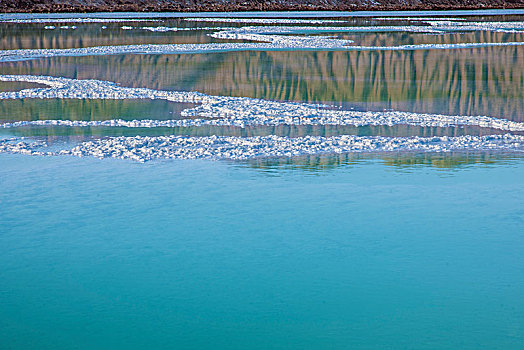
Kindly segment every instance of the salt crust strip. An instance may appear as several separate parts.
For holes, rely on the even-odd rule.
[[[4,128],[10,128],[26,126],[61,126],[90,127],[99,126],[141,128],[200,126],[207,125],[244,127],[258,125],[350,125],[354,126],[375,125],[392,125],[403,124],[428,127],[472,126],[518,132],[524,131],[524,123],[486,116],[455,116],[394,111],[372,112],[353,111],[330,109],[324,105],[273,101],[243,97],[214,96],[195,92],[157,90],[143,88],[131,88],[123,87],[111,82],[96,80],[81,80],[59,77],[20,75],[0,75],[0,81],[19,81],[43,84],[50,88],[27,89],[13,92],[0,92],[0,99],[22,99],[26,98],[57,99],[160,99],[175,102],[201,103],[197,107],[181,111],[181,115],[189,119],[159,120],[137,120],[129,121],[117,119],[102,121],[45,120],[31,121],[23,121],[0,124]]]
[[[492,151],[524,152],[524,136],[506,135],[474,136],[444,137],[393,137],[344,135],[329,137],[310,136],[293,138],[276,136],[252,137],[214,136],[197,137],[171,136],[152,137],[144,136],[107,138],[84,142],[72,148],[55,151],[45,151],[47,144],[43,142],[27,142],[20,138],[0,139],[0,153],[13,153],[44,156],[65,155],[86,157],[131,159],[140,162],[144,162],[156,159],[221,159],[242,160],[261,157],[292,157],[304,155],[355,153],[408,152]]]

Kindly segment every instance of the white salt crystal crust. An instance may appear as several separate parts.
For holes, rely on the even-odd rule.
[[[12,153],[47,156],[67,155],[82,157],[112,158],[127,159],[142,162],[158,159],[220,159],[243,160],[262,157],[292,157],[304,155],[338,154],[347,153],[418,152],[483,151],[501,151],[519,153],[524,152],[524,136],[508,135],[443,137],[393,137],[344,135],[329,137],[310,136],[293,138],[275,136],[253,137],[214,136],[198,137],[188,137],[171,135],[152,137],[144,136],[107,138],[84,142],[72,148],[55,151],[46,151],[47,146],[46,142],[26,142],[20,138],[0,139],[0,153]]]
[[[241,127],[261,125],[349,125],[354,126],[377,125],[385,125],[389,126],[401,124],[419,126],[443,127],[462,126],[471,126],[517,132],[524,132],[524,123],[486,116],[455,116],[394,111],[372,112],[351,111],[329,109],[324,105],[273,101],[243,97],[214,96],[195,92],[155,90],[144,88],[131,88],[123,87],[111,82],[96,80],[78,80],[59,77],[20,75],[0,75],[0,81],[19,81],[43,84],[50,87],[7,92],[0,92],[0,99],[22,99],[27,98],[58,99],[160,99],[175,102],[200,103],[197,107],[184,110],[180,113],[188,119],[158,120],[137,120],[129,121],[118,119],[98,121],[45,120],[16,122],[0,124],[4,128],[10,128],[34,125],[45,126],[70,126],[81,127],[108,126],[138,128],[193,126],[213,125],[218,126],[234,126]]]

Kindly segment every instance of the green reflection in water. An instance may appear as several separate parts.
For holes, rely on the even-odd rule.
[[[0,92],[4,92],[17,91],[25,89],[43,88],[47,88],[47,86],[42,84],[33,83],[27,82],[15,82],[17,81],[10,82],[6,82],[2,81],[1,83],[0,81]],[[0,105],[0,109],[4,103],[8,104],[10,102],[7,100],[3,101],[1,101],[2,105]]]
[[[155,27],[160,26],[184,28],[206,27],[202,24],[179,21],[167,21],[165,22],[132,22],[110,23],[40,23],[34,24],[0,23],[0,48],[5,49],[58,49],[112,45],[145,44],[174,44],[197,43],[226,42],[223,40],[215,39],[205,35],[214,31],[201,30],[158,32],[153,32],[141,29],[141,27]],[[75,26],[77,29],[61,29],[60,26]],[[123,26],[135,28],[130,30],[122,29]],[[54,26],[56,29],[45,29],[46,26]]]
[[[177,103],[164,100],[98,100],[76,99],[19,99],[15,100],[4,100],[0,101],[0,122],[19,120],[24,121],[54,119],[91,121],[98,121],[112,119],[134,120],[143,119],[155,119],[159,120],[180,119],[180,112],[185,109],[194,107],[196,104],[188,103]],[[3,83],[0,86],[1,91]]]
[[[504,33],[484,31],[475,31],[470,32],[457,33],[453,32],[440,34],[431,34],[404,32],[383,32],[369,33],[363,32],[331,33],[328,35],[339,39],[354,40],[354,45],[363,46],[385,46],[408,45],[433,44],[477,43],[524,41],[524,33]],[[322,33],[312,35],[321,36],[328,34]]]
[[[260,126],[243,128],[231,126],[215,126],[206,125],[198,127],[181,127],[169,128],[165,127],[149,128],[135,128],[98,126],[94,127],[42,126],[27,126],[15,128],[0,129],[0,135],[5,135],[31,137],[59,137],[78,136],[93,137],[120,136],[134,136],[138,135],[147,136],[181,135],[188,136],[207,136],[211,135],[244,137],[273,135],[287,137],[321,136],[326,137],[341,135],[399,137],[420,136],[424,137],[441,136],[450,136],[503,134],[505,132],[494,129],[484,129],[477,127],[451,127],[447,128],[437,127],[424,127],[404,125],[384,126],[360,126],[362,127],[331,125],[299,126],[282,125],[274,126]]]
[[[497,152],[461,152],[439,153],[414,153],[404,152],[402,153],[391,153],[375,154],[357,153],[301,156],[290,158],[260,158],[242,162],[235,162],[243,165],[260,170],[264,173],[277,176],[281,175],[283,170],[292,171],[308,172],[312,174],[322,174],[326,171],[332,170],[342,167],[358,166],[371,160],[380,159],[383,164],[392,168],[393,170],[403,172],[410,172],[418,168],[427,167],[449,171],[459,170],[472,165],[482,165],[487,166],[505,164],[510,164],[523,159],[519,155]]]
[[[377,110],[390,109],[428,113],[471,115],[485,115],[510,119],[516,121],[524,121],[524,59],[524,47],[492,47],[486,48],[451,50],[393,51],[371,52],[246,52],[176,55],[137,55],[94,57],[62,57],[0,64],[0,71],[4,74],[27,74],[61,76],[82,79],[100,79],[118,82],[124,86],[174,90],[194,90],[214,95],[237,96],[282,100],[313,102],[325,102],[365,110]]]

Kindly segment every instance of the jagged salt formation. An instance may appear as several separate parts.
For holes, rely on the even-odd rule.
[[[0,92],[0,99],[42,98],[95,99],[163,99],[175,102],[201,102],[207,95],[195,92],[166,91],[143,88],[130,88],[122,87],[115,83],[106,81],[94,80],[81,80],[59,77],[43,76],[21,75],[0,75],[0,81],[14,81],[35,83],[47,85],[48,88],[25,89],[20,91]]]
[[[482,151],[501,151],[524,152],[524,136],[506,135],[474,136],[444,137],[398,137],[362,136],[346,135],[330,137],[309,136],[294,138],[273,136],[257,137],[234,137],[222,136],[188,137],[171,135],[154,137],[141,136],[131,137],[113,137],[84,142],[72,148],[55,151],[44,151],[47,145],[41,141],[28,143],[16,138],[0,140],[0,153],[4,152],[34,155],[69,155],[81,157],[88,156],[100,158],[111,158],[130,159],[141,162],[157,159],[223,159],[242,160],[259,157],[291,157],[303,155],[335,154],[357,152],[395,152],[399,151],[418,152]]]
[[[500,130],[520,132],[524,131],[524,123],[486,116],[451,116],[393,111],[375,112],[369,111],[365,112],[330,109],[322,105],[301,103],[281,102],[250,98],[205,95],[198,92],[168,91],[139,88],[126,88],[111,82],[95,80],[80,80],[56,77],[21,75],[0,75],[0,81],[23,81],[44,84],[50,88],[27,89],[14,92],[0,92],[0,99],[46,98],[89,99],[161,99],[176,102],[200,103],[197,107],[184,110],[181,114],[189,119],[159,120],[139,120],[127,121],[123,120],[89,121],[53,120],[23,121],[0,124],[4,128],[10,128],[26,126],[73,126],[77,127],[98,126],[143,128],[163,127],[198,126],[208,125],[244,127],[258,125],[349,125],[355,126],[376,125],[393,125],[402,124],[418,126],[446,127],[455,126],[475,126]]]
[[[26,142],[24,137],[13,137],[11,138],[0,138],[0,153],[11,153],[15,154],[36,155],[55,155],[55,152],[41,151],[49,146],[47,143],[42,141],[36,141]]]

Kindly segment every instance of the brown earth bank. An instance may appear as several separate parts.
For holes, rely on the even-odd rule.
[[[468,0],[0,0],[0,12],[111,12],[115,11],[144,12],[154,11],[159,12],[217,12],[240,11],[307,11],[318,10],[341,11],[392,10],[440,10],[473,9],[507,9],[524,8],[524,0],[482,0],[478,1]]]

